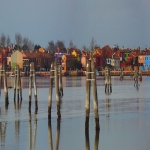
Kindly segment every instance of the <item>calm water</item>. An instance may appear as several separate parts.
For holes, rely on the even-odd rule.
[[[150,141],[149,143],[150,135],[150,77],[145,76],[140,84],[139,90],[133,86],[134,82],[132,78],[126,76],[123,81],[119,81],[119,77],[112,77],[112,95],[105,95],[104,90],[104,78],[98,76],[97,79],[98,103],[99,108],[100,128],[100,133],[95,133],[95,124],[92,99],[92,92],[91,95],[91,105],[89,125],[89,134],[85,134],[85,77],[63,77],[63,85],[64,95],[62,99],[61,110],[61,120],[57,120],[57,112],[55,98],[55,87],[53,91],[52,116],[51,123],[48,122],[47,115],[47,105],[49,89],[49,77],[37,77],[38,104],[39,108],[37,115],[34,112],[35,107],[34,102],[34,95],[32,98],[32,105],[31,114],[28,113],[28,85],[29,79],[26,77],[22,77],[22,87],[23,95],[22,93],[23,100],[21,105],[14,105],[13,96],[13,89],[9,89],[8,93],[9,95],[9,104],[8,108],[5,108],[4,93],[3,89],[1,90],[0,105],[0,150],[42,150],[58,150],[90,150],[142,150],[150,150]],[[13,86],[14,78],[8,78],[8,86]]]

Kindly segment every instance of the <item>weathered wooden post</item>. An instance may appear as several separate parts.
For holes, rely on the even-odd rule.
[[[59,76],[58,73],[58,69],[57,62],[53,62],[51,65],[50,76],[50,85],[49,89],[48,104],[48,118],[51,119],[51,111],[52,97],[53,82],[53,78],[55,78],[55,84],[56,98],[57,109],[57,113],[59,118],[61,117],[60,110],[60,102],[61,104],[60,99],[60,94],[59,87],[60,77],[61,71],[59,71]]]
[[[59,66],[59,92],[62,97],[63,95],[63,89],[62,76],[62,68],[63,67]]]
[[[86,100],[85,105],[86,113],[86,117],[85,126],[88,131],[89,125],[89,121],[90,107],[90,98],[91,88],[90,90],[91,86],[91,81],[90,83],[91,77],[90,73],[91,71],[91,60],[88,60],[86,67]]]
[[[105,69],[105,93],[109,93],[109,89],[111,94],[112,91],[112,87],[111,80],[111,75],[109,66],[106,66]]]
[[[48,117],[50,120],[51,116],[51,109],[52,105],[51,107],[52,103],[52,95],[53,87],[54,73],[54,62],[52,62],[50,72],[50,83],[49,90],[48,103]]]
[[[5,101],[5,105],[8,105],[9,103],[8,97],[8,93],[7,80],[5,68],[4,64],[3,66],[0,66],[0,90],[1,88],[2,77],[3,77],[4,83],[4,89]]]
[[[94,108],[95,120],[96,126],[96,130],[99,130],[100,126],[99,128],[99,121],[98,106],[98,102],[97,91],[96,76],[94,62],[92,58],[91,65],[92,76],[92,80],[93,94],[93,98]]]
[[[55,76],[55,83],[56,97],[56,101],[60,101],[59,87],[59,82],[58,69],[57,62],[54,62]]]
[[[17,80],[17,68],[15,66],[15,71],[14,84],[14,104],[16,101],[16,92]]]
[[[36,113],[38,109],[37,98],[37,93],[36,80],[34,67],[34,63],[32,62],[30,65],[30,71],[29,86],[29,111],[31,111],[31,105],[32,91],[32,84],[34,81],[34,90],[35,104],[35,111]]]
[[[85,129],[88,130],[89,125],[89,121],[90,105],[90,90],[91,82],[92,80],[93,94],[93,98],[94,110],[95,120],[96,126],[96,130],[99,130],[100,129],[99,125],[99,121],[98,106],[97,90],[96,80],[96,76],[94,63],[92,53],[90,54],[90,58],[87,63],[86,70],[86,102],[85,104],[86,114]]]
[[[34,66],[34,62],[33,65],[33,80],[34,88],[34,92],[35,104],[35,108],[36,112],[38,109],[38,105],[37,100],[38,102],[37,97],[37,92],[36,79],[35,71]]]
[[[17,91],[17,100],[19,101],[20,98],[22,102],[22,94],[21,83],[20,72],[18,64],[15,68],[15,73],[14,86],[14,103],[16,99],[16,89]]]

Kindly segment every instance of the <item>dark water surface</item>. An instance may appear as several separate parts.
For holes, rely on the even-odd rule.
[[[55,99],[55,87],[53,91],[52,114],[51,124],[47,119],[48,113],[48,105],[47,107],[49,90],[49,77],[37,77],[36,79],[37,85],[38,105],[39,109],[35,115],[34,92],[33,90],[31,114],[28,111],[28,91],[29,79],[26,77],[22,77],[22,87],[23,95],[22,93],[23,100],[21,105],[15,105],[13,100],[14,92],[13,88],[9,89],[8,93],[9,97],[9,104],[8,108],[5,107],[4,92],[3,87],[1,91],[0,104],[0,150],[58,150],[98,150],[150,150],[150,77],[145,76],[140,84],[139,90],[133,86],[134,82],[132,78],[126,76],[123,81],[119,81],[119,77],[112,77],[112,95],[105,95],[104,90],[104,78],[98,76],[97,79],[98,102],[100,123],[100,131],[99,133],[95,131],[95,123],[92,96],[92,91],[91,94],[91,104],[89,124],[89,134],[85,134],[85,77],[63,77],[64,94],[61,105],[61,120],[57,120],[57,112]],[[8,78],[8,86],[13,86],[14,78]]]

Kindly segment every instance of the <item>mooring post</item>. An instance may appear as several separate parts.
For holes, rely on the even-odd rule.
[[[14,84],[14,103],[16,100],[16,91],[17,79],[17,67],[15,67],[15,71]]]
[[[17,99],[19,103],[19,96],[20,86],[19,83],[20,85],[19,76],[19,72],[20,74],[19,70],[19,66],[17,65],[16,69],[17,67]]]
[[[59,82],[58,71],[57,67],[58,69],[57,64],[57,62],[54,62],[55,76],[55,82],[56,96],[56,101],[60,101],[59,87]]]
[[[4,64],[3,66],[3,70],[4,82],[4,88],[5,100],[5,104],[8,105],[9,103],[8,97],[8,93],[7,80],[5,68]]]
[[[62,68],[63,67],[59,66],[59,91],[61,95],[62,97],[63,95],[63,90],[62,77]]]
[[[85,105],[86,113],[86,117],[85,126],[87,129],[88,130],[89,125],[89,121],[90,107],[90,98],[91,88],[90,90],[91,84],[91,73],[90,75],[91,69],[91,59],[87,61],[86,70],[86,100]]]
[[[31,104],[32,90],[32,85],[33,73],[33,69],[32,71],[33,67],[31,63],[30,66],[30,70],[29,83],[29,111],[31,111]]]
[[[19,71],[19,84],[20,94],[21,104],[22,102],[22,90],[21,83],[21,79],[20,68]]]
[[[99,124],[99,119],[98,106],[98,102],[97,91],[96,76],[94,62],[92,58],[91,63],[92,80],[93,94],[94,111],[95,117],[96,130],[99,130],[100,129]]]
[[[33,75],[33,78],[34,90],[35,104],[35,113],[38,109],[38,105],[37,101],[38,103],[37,96],[37,90],[36,81],[36,77],[35,72],[34,63],[32,61],[31,65],[31,69],[33,69],[33,73],[32,71]]]
[[[48,103],[48,119],[51,119],[51,112],[52,98],[53,84],[54,76],[54,70],[55,72],[54,67],[54,62],[51,63],[50,76],[50,83],[49,90]]]

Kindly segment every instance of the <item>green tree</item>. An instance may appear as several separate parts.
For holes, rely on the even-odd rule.
[[[82,65],[80,61],[74,60],[74,67],[79,70],[82,68]]]

